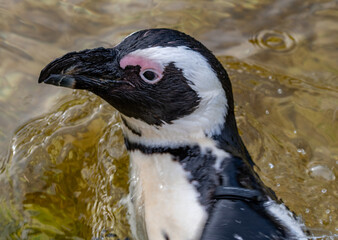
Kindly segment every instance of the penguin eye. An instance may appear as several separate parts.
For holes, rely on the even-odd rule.
[[[153,84],[154,83],[159,82],[157,81],[161,79],[160,74],[159,74],[155,71],[152,69],[147,69],[145,70],[141,72],[140,71],[140,76],[145,82]]]
[[[152,81],[157,77],[157,74],[155,72],[148,70],[144,72],[143,75],[147,80]]]

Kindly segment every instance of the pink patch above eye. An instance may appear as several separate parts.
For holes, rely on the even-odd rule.
[[[128,56],[123,57],[120,62],[120,67],[124,69],[127,66],[135,66],[139,65],[141,68],[141,72],[145,71],[147,69],[151,69],[158,73],[160,75],[162,75],[163,71],[163,66],[160,64],[154,61],[143,57],[130,55],[126,55]]]

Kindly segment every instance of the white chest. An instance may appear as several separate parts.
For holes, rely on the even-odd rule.
[[[207,218],[207,214],[204,208],[198,201],[199,194],[193,185],[187,179],[188,174],[178,162],[173,161],[169,154],[152,154],[148,155],[144,154],[139,151],[135,151],[130,154],[131,164],[131,181],[130,185],[132,202],[131,217],[135,222],[131,222],[133,233],[136,239],[147,239],[142,233],[140,226],[145,230],[149,240],[194,240],[199,239],[202,230]],[[144,220],[144,224],[139,222]]]

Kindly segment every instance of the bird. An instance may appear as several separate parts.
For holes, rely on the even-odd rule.
[[[217,58],[200,42],[185,33],[173,29],[158,28],[141,30],[131,34],[114,47],[108,48],[102,47],[71,52],[50,62],[41,72],[38,82],[75,89],[87,90],[104,99],[120,113],[125,144],[130,157],[130,199],[129,207],[131,231],[134,239],[141,240],[206,240],[245,239],[307,239],[308,233],[303,222],[280,201],[274,192],[263,183],[254,169],[255,165],[239,134],[235,118],[232,88],[228,74]]]

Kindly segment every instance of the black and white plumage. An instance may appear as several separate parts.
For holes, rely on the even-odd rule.
[[[115,47],[108,49],[100,48],[69,53],[47,65],[41,72],[39,82],[78,89],[86,89],[101,97],[117,109],[121,114],[126,145],[130,155],[131,166],[130,205],[132,231],[136,239],[165,240],[186,240],[259,239],[306,239],[303,226],[284,205],[278,202],[273,192],[263,184],[253,169],[253,163],[238,133],[234,113],[234,107],[231,84],[225,69],[212,53],[199,42],[187,35],[178,31],[167,29],[150,29],[133,33]]]

